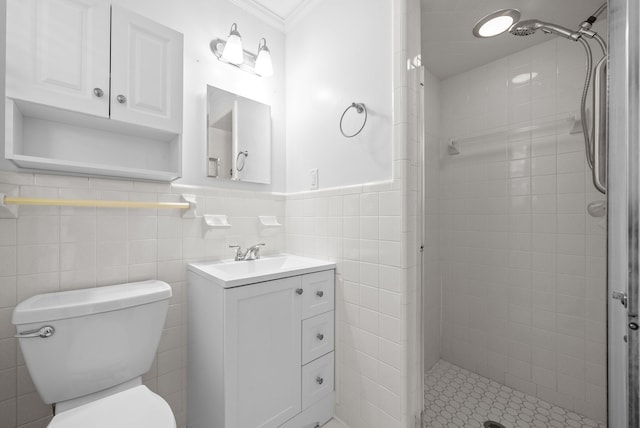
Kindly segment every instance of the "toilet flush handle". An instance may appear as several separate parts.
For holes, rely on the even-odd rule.
[[[47,338],[51,336],[55,333],[55,328],[52,326],[45,326],[38,329],[31,330],[23,332],[21,332],[13,337],[20,338]]]

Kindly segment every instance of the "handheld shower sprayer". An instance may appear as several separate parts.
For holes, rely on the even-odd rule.
[[[538,29],[547,34],[555,34],[572,40],[576,40],[581,36],[576,32],[572,31],[562,26],[532,19],[521,21],[513,25],[509,30],[510,33],[517,36],[528,36],[534,34]]]
[[[580,103],[581,121],[585,143],[585,152],[588,166],[592,169],[594,185],[601,193],[606,193],[606,160],[607,116],[606,70],[608,49],[605,39],[591,28],[601,14],[607,9],[607,3],[603,3],[598,9],[579,25],[578,29],[571,30],[560,25],[546,22],[537,19],[519,20],[520,12],[515,9],[504,9],[493,12],[478,21],[473,29],[473,34],[477,37],[493,37],[506,32],[516,36],[529,36],[534,34],[539,30],[546,34],[556,35],[581,44],[585,48],[586,62],[586,74]],[[593,119],[589,130],[586,105],[588,93],[592,76],[594,80],[593,105]],[[593,66],[593,55],[588,39],[595,40],[603,51],[603,57]]]

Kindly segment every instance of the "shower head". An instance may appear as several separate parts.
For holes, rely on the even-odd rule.
[[[547,34],[555,34],[564,37],[568,39],[577,40],[574,32],[564,27],[554,24],[532,19],[518,22],[512,26],[509,30],[510,33],[517,36],[528,36],[533,34],[538,30],[540,30]]]
[[[528,36],[534,34],[540,27],[538,21],[532,20],[526,20],[514,24],[509,30],[510,33],[516,36]]]

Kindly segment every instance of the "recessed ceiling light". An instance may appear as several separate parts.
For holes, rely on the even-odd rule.
[[[478,21],[473,28],[473,32],[474,36],[481,38],[493,37],[507,31],[512,25],[520,19],[520,12],[515,9],[502,9],[493,12],[487,15]]]

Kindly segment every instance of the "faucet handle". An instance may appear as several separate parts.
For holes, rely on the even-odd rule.
[[[235,259],[236,261],[241,260],[243,253],[242,249],[240,245],[229,245],[229,248],[235,248]]]
[[[264,243],[259,243],[252,246],[247,249],[247,258],[250,260],[260,259],[260,247],[265,246],[267,245]]]

